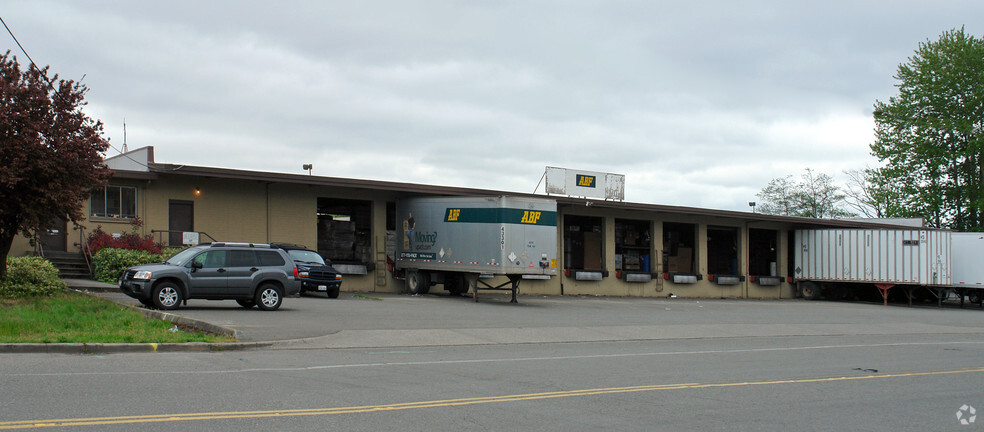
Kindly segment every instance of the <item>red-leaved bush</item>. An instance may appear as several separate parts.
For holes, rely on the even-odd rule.
[[[152,235],[140,236],[137,232],[144,222],[138,217],[132,220],[131,224],[133,227],[131,233],[124,233],[118,237],[116,237],[103,231],[101,225],[89,234],[87,241],[88,247],[93,255],[101,249],[106,248],[137,250],[145,251],[154,254],[160,254],[165,245],[164,243],[154,242]]]

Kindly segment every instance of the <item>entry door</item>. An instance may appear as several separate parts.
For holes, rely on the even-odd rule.
[[[42,245],[43,251],[67,252],[67,221],[64,219],[58,218],[54,220],[53,219],[52,228],[43,232],[39,233],[40,240]]]
[[[193,205],[193,201],[177,200],[169,200],[169,231],[169,246],[174,247],[183,247],[182,232],[190,231],[194,231],[194,225],[193,216],[194,212]]]

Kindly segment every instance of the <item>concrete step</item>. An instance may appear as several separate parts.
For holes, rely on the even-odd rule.
[[[44,257],[57,268],[62,278],[90,279],[92,277],[85,259],[81,253],[59,252],[47,252]]]

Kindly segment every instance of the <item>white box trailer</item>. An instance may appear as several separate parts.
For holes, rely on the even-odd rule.
[[[984,288],[984,233],[976,232],[969,233],[952,233],[951,272],[952,286],[962,301],[966,295],[974,303],[981,303],[982,295]]]
[[[896,285],[907,286],[943,287],[951,285],[951,243],[952,233],[948,231],[923,229],[807,229],[794,231],[794,278],[804,298],[818,298],[825,286],[840,289],[857,284],[872,284],[878,288],[887,303],[887,291]]]
[[[952,254],[951,258],[952,274],[952,283],[954,287],[984,288],[984,233],[952,233]]]
[[[398,221],[394,267],[394,277],[405,280],[408,291],[415,294],[428,292],[431,285],[441,284],[453,295],[471,290],[477,301],[477,289],[493,289],[512,290],[514,303],[520,281],[524,278],[548,279],[557,274],[557,205],[555,200],[527,197],[493,196],[489,197],[425,197],[400,200],[396,206]],[[510,281],[497,286],[491,285],[482,280],[505,275]]]

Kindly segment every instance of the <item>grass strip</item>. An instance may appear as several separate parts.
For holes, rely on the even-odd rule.
[[[0,343],[172,343],[195,342],[235,342],[233,338],[208,334],[201,332],[171,331],[174,323],[148,318],[135,311],[107,300],[97,298],[80,293],[67,291],[48,297],[5,299],[0,302]]]

